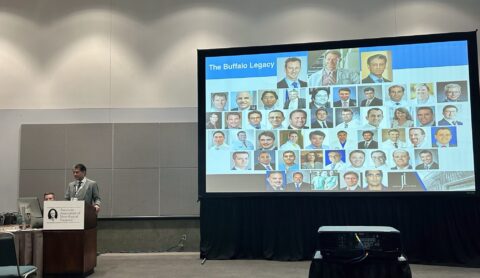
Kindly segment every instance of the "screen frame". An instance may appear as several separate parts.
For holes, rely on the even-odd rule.
[[[441,191],[421,191],[415,192],[411,191],[405,192],[394,191],[371,192],[331,192],[323,191],[299,192],[206,192],[206,149],[205,121],[206,109],[205,101],[206,91],[206,73],[205,62],[208,57],[270,53],[305,51],[346,48],[399,45],[453,41],[467,41],[469,69],[469,80],[471,115],[472,123],[476,123],[480,122],[480,113],[473,113],[475,107],[480,107],[478,55],[476,31],[462,32],[407,36],[362,39],[325,42],[260,46],[241,47],[210,49],[197,49],[197,61],[198,69],[197,76],[198,94],[197,98],[198,108],[198,191],[199,199],[207,197],[247,197],[260,196],[264,197],[271,196],[308,196],[315,197],[338,196],[351,197],[360,196],[440,196],[444,195],[459,196],[480,196],[480,172],[474,167],[475,180],[475,191],[453,191],[449,192]],[[472,124],[472,137],[474,165],[480,165],[480,157],[474,155],[479,153],[479,144],[480,127]]]
[[[20,214],[21,212],[21,208],[25,205],[30,206],[31,210],[30,214],[31,214],[32,217],[38,217],[42,218],[43,216],[43,211],[38,198],[36,197],[19,197],[17,200],[17,204],[19,211]]]

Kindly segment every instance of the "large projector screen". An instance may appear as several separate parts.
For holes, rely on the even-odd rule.
[[[478,102],[478,68],[475,33],[456,33],[451,34],[273,46],[204,50],[198,51],[199,77],[199,171],[199,191],[202,196],[216,193],[253,193],[306,192],[311,194],[340,192],[475,192],[474,138],[476,133],[472,118],[472,109]]]

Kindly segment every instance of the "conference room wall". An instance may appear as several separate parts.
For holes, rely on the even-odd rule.
[[[73,124],[21,125],[20,196],[36,196],[41,199],[45,191],[53,191],[61,199],[67,183],[72,180],[71,167],[80,160],[87,165],[87,176],[98,182],[102,198],[102,209],[99,216],[103,218],[114,217],[198,216],[199,206],[197,202],[197,165],[196,123],[116,123],[112,124]],[[169,148],[160,147],[166,144]]]

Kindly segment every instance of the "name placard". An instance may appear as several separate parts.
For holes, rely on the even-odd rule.
[[[43,229],[46,230],[80,230],[84,229],[84,221],[85,201],[45,201],[44,204]]]

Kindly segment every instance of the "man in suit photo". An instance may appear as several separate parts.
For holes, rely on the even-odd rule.
[[[392,167],[391,170],[398,170],[413,169],[413,168],[410,164],[410,155],[408,151],[404,149],[398,149],[393,152],[393,159],[396,167]]]
[[[361,101],[361,102],[360,106],[364,107],[373,106],[381,106],[383,105],[383,101],[375,96],[375,89],[372,87],[367,87],[363,89],[363,90],[365,97],[365,99]]]
[[[284,177],[285,173],[282,171],[267,171],[266,178],[266,187],[267,191],[284,191],[285,189],[285,185],[284,181],[285,181]]]
[[[409,146],[413,146],[415,148],[425,148],[429,147],[429,143],[426,139],[426,133],[424,129],[420,128],[411,128],[409,131],[409,138],[411,145]]]
[[[251,110],[255,110],[257,106],[252,103],[253,97],[251,92],[247,91],[241,91],[236,93],[236,101],[237,107],[234,108],[230,111],[238,111]]]
[[[292,90],[288,90],[288,99],[285,103],[284,105],[284,109],[305,109],[306,107],[306,99],[301,97],[300,98],[300,94],[299,89],[290,89]]]
[[[273,155],[273,151],[260,151],[257,156],[257,162],[254,167],[255,170],[275,170],[275,163],[272,163],[272,157],[271,152]]]
[[[68,184],[67,189],[65,195],[65,200],[76,200],[85,201],[86,204],[94,206],[97,213],[99,212],[101,203],[101,199],[99,193],[98,185],[96,181],[88,179],[86,176],[87,169],[84,164],[79,163],[74,166],[72,171],[75,181]]]
[[[338,89],[338,95],[340,99],[339,100],[334,102],[334,107],[345,107],[343,108],[349,107],[356,106],[356,100],[350,99],[352,93],[350,88],[346,87],[345,87]]]
[[[359,142],[358,144],[358,148],[361,149],[378,149],[378,142],[374,140],[373,141],[374,134],[372,131],[368,130],[362,132],[362,136],[364,140]]]
[[[299,109],[298,109],[291,112],[289,118],[289,123],[288,129],[294,129],[296,130],[301,129],[308,129],[309,127],[305,125],[307,120],[307,115],[306,111]]]
[[[443,119],[438,122],[439,127],[440,126],[446,126],[463,125],[463,122],[457,120],[456,117],[458,110],[458,108],[454,105],[447,105],[442,109]]]
[[[290,57],[285,60],[285,77],[277,83],[277,88],[294,88],[307,87],[307,82],[299,79],[298,78],[301,71],[301,61],[299,58],[295,57]]]
[[[435,142],[432,147],[444,148],[449,147],[456,147],[457,145],[458,144],[452,142],[453,137],[452,131],[450,128],[446,127],[441,127],[437,129],[436,130],[434,134]],[[453,130],[456,127],[452,127]]]
[[[232,170],[241,170],[239,171],[251,170],[249,167],[249,159],[250,157],[249,152],[245,151],[237,151],[232,154],[233,165]]]
[[[323,63],[324,65],[322,69],[316,72],[309,77],[309,83],[310,87],[327,86],[345,84],[358,84],[360,80],[359,73],[351,71],[347,69],[338,68],[338,64],[341,60],[341,53],[337,50],[327,50],[323,57]]]
[[[304,191],[311,191],[311,184],[303,181],[303,174],[300,172],[294,172],[292,178],[293,176],[293,180],[291,183],[287,183],[286,187],[286,191],[293,191],[297,192]]]
[[[326,108],[321,107],[316,110],[315,115],[316,120],[312,123],[311,127],[314,128],[331,128],[333,127],[333,123],[327,119],[328,117],[328,112],[327,108]]]
[[[383,74],[387,66],[387,58],[385,55],[381,54],[377,54],[370,56],[367,60],[367,65],[370,72],[368,76],[366,78],[362,79],[362,83],[373,83],[392,82],[392,81],[384,77]]]
[[[258,134],[258,141],[257,146],[259,150],[277,150],[277,148],[275,142],[275,136],[274,132],[270,131],[262,131],[262,132]]]
[[[445,102],[453,102],[466,101],[467,99],[466,95],[462,94],[462,88],[459,84],[455,83],[449,83],[444,86],[443,92],[444,90],[444,97],[442,101]]]
[[[434,107],[425,106],[423,107],[417,107],[417,117],[418,123],[420,127],[424,127],[435,126],[435,118]]]
[[[422,163],[416,166],[415,169],[418,170],[424,170],[439,169],[439,165],[435,162],[433,160],[433,155],[431,151],[429,150],[423,150],[419,152],[419,157],[422,162]]]
[[[349,172],[345,172],[343,176],[346,186],[343,188],[341,189],[348,191],[355,191],[363,189],[359,182],[360,181],[359,174],[353,171],[347,171]]]

